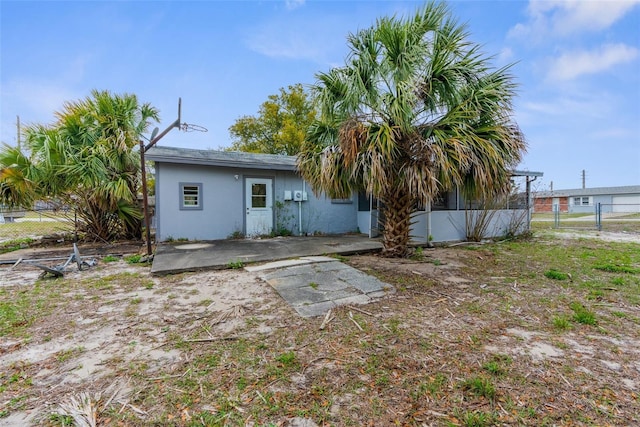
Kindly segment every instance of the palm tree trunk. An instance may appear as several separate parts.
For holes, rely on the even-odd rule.
[[[410,194],[403,190],[394,189],[387,193],[385,197],[381,199],[382,203],[383,229],[383,248],[382,255],[386,257],[405,257],[408,252],[408,245],[410,238],[411,214],[413,203],[413,199]]]

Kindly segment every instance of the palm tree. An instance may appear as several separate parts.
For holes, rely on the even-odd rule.
[[[136,150],[141,135],[146,132],[152,121],[158,121],[158,111],[148,104],[140,104],[135,95],[115,95],[108,92],[94,90],[89,98],[79,101],[66,103],[61,112],[56,113],[57,121],[52,126],[32,125],[23,129],[26,153],[6,145],[0,152],[0,197],[12,203],[55,198],[75,207],[78,215],[91,235],[106,240],[122,237],[126,238],[139,237],[142,215],[136,199],[140,182],[139,172],[140,158]]]
[[[483,55],[478,45],[469,42],[465,26],[457,24],[445,4],[429,3],[408,18],[381,18],[371,27],[349,36],[348,41],[351,52],[345,65],[317,75],[318,83],[312,88],[319,104],[320,116],[310,128],[298,161],[299,171],[315,190],[336,198],[348,197],[355,191],[364,191],[381,201],[383,224],[383,254],[387,256],[405,256],[410,237],[411,215],[416,202],[429,202],[440,191],[460,186],[469,197],[501,193],[508,184],[509,170],[519,162],[526,147],[523,135],[511,117],[515,85],[507,68],[493,69],[490,64],[491,58]]]

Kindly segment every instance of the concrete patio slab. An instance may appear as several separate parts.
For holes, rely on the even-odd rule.
[[[336,260],[329,262],[315,263],[286,267],[274,271],[262,272],[260,277],[272,286],[284,300],[288,302],[296,311],[300,315],[304,317],[322,316],[330,309],[341,305],[354,304],[365,304],[396,291],[392,286]]]
[[[279,261],[270,262],[265,264],[251,265],[244,267],[245,270],[251,272],[270,270],[279,268],[312,263],[324,262],[328,262],[335,261],[335,258],[323,256],[313,256],[311,257],[304,257]]]
[[[336,254],[349,254],[379,251],[382,247],[380,242],[363,235],[339,235],[335,236],[287,237],[266,239],[226,240],[178,244],[160,244],[157,249],[150,273],[158,275],[212,269],[228,269],[231,263],[250,263],[267,262],[295,258]]]

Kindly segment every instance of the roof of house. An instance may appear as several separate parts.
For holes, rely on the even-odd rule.
[[[204,150],[184,148],[159,146],[156,145],[149,149],[145,155],[146,159],[158,162],[181,164],[189,164],[210,166],[231,167],[293,171],[297,171],[296,160],[296,156],[265,154],[231,151]],[[543,175],[543,172],[513,170],[511,176],[530,176],[539,177]]]
[[[182,148],[174,147],[154,146],[145,153],[146,159],[157,162],[227,167],[296,171],[296,157],[292,156],[226,151],[204,150]]]
[[[589,188],[569,189],[563,190],[545,191],[533,193],[535,198],[560,197],[586,196],[605,195],[637,194],[640,194],[640,185],[634,185],[630,186],[605,187]]]

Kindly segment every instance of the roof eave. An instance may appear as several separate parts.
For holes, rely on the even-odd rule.
[[[297,168],[295,164],[291,165],[271,163],[244,161],[228,161],[217,159],[207,159],[189,158],[178,156],[155,155],[151,154],[146,156],[146,159],[160,163],[185,164],[207,166],[212,166],[232,168],[261,169],[275,170],[292,171],[297,171]]]

